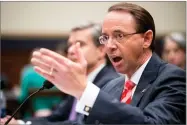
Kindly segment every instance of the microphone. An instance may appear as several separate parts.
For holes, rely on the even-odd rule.
[[[43,84],[44,89],[49,89],[53,87],[54,85],[50,82],[47,80],[45,80]]]
[[[45,89],[49,89],[53,87],[54,85],[50,82],[47,80],[45,80],[42,87],[33,93],[24,100],[21,104],[14,112],[8,120],[6,121],[4,125],[8,125],[8,124],[17,112],[28,99],[37,93]]]

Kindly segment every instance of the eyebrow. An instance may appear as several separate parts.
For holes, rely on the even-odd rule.
[[[120,30],[114,30],[113,33],[122,33],[126,34],[127,33]]]

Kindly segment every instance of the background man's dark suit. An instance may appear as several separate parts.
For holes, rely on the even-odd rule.
[[[135,91],[134,95],[132,99],[131,105],[124,104],[119,102],[123,87],[124,83],[124,77],[120,77],[112,81],[104,87],[104,91],[100,91],[95,103],[87,119],[86,123],[93,124],[93,123],[114,124],[167,124],[172,123],[185,124],[186,98],[186,84],[185,71],[173,65],[164,63],[154,53],[152,57],[146,67],[142,75]]]
[[[52,124],[52,122],[56,122],[61,121],[68,120],[70,114],[74,99],[74,97],[73,97],[69,95],[68,95],[65,100],[63,100],[61,104],[51,113],[53,114],[47,117],[37,118],[33,118],[24,120],[24,121],[28,121],[28,120],[32,122],[32,124],[36,124],[37,125],[46,123],[45,124],[49,123],[47,124]],[[106,66],[98,73],[93,82],[96,85],[100,88],[101,88],[107,83],[111,80],[116,78],[120,76],[119,75],[112,66],[108,66],[108,65]]]

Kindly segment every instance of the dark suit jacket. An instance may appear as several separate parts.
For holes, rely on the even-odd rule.
[[[111,81],[104,89],[100,91],[98,96],[92,109],[87,119],[86,123],[89,124],[99,123],[104,124],[185,124],[186,115],[185,114],[186,108],[185,110],[186,104],[186,84],[185,71],[175,66],[161,61],[159,57],[155,54],[153,54],[141,77],[134,94],[130,105],[124,103],[120,103],[120,97],[122,92],[123,86],[125,80],[123,76]]]
[[[37,118],[31,118],[23,120],[25,121],[32,121],[33,124],[41,124],[45,123],[45,124],[47,123],[52,124],[52,122],[64,121],[68,119],[71,111],[72,106],[74,99],[74,97],[69,95],[61,102],[63,103],[60,103],[59,107],[54,110],[51,115],[47,117]],[[97,75],[93,82],[96,85],[101,88],[107,83],[113,79],[117,78],[118,76],[119,78],[119,75],[112,66],[105,66]]]

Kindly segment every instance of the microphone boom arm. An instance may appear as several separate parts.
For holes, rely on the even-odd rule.
[[[4,125],[8,125],[8,124],[17,112],[28,99],[40,91],[44,89],[44,87],[41,88],[33,93],[25,99],[21,105],[17,108],[11,116],[5,123]]]

